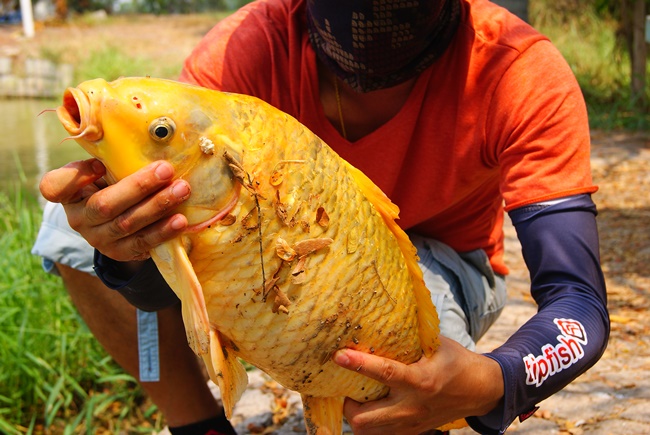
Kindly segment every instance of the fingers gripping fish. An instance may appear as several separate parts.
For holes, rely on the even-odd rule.
[[[438,345],[438,319],[417,263],[416,250],[395,221],[399,210],[366,176],[346,162],[298,121],[254,97],[219,92],[166,80],[147,78],[125,78],[109,83],[98,78],[66,91],[57,113],[64,127],[79,144],[106,165],[109,182],[116,182],[153,161],[165,159],[175,167],[175,174],[190,183],[193,195],[176,210],[185,215],[191,225],[184,234],[155,248],[150,254],[164,277],[180,299],[189,345],[204,361],[212,379],[219,385],[228,418],[248,383],[240,358],[254,364],[284,386],[302,394],[307,429],[311,433],[341,433],[343,400],[346,396],[361,402],[382,398],[389,392],[386,385],[335,365],[330,358],[340,348],[354,348],[410,364],[433,353]]]

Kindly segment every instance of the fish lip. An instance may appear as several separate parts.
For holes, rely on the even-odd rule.
[[[72,135],[71,138],[78,139],[82,138],[88,141],[94,142],[100,140],[103,136],[103,132],[93,113],[93,108],[90,99],[86,93],[77,88],[68,88],[64,93],[62,103],[56,110],[57,115],[65,130]]]

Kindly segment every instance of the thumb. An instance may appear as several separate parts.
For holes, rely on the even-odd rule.
[[[63,203],[74,202],[79,199],[81,190],[86,186],[91,184],[103,176],[106,172],[104,166],[97,160],[93,158],[88,160],[72,162],[60,168],[52,170],[44,175],[39,185],[39,189],[44,198],[52,202]]]

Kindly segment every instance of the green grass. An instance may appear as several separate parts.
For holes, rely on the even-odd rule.
[[[0,191],[0,339],[0,433],[10,434],[39,433],[95,433],[95,427],[110,427],[113,433],[128,427],[129,433],[149,433],[153,426],[160,426],[160,416],[154,406],[144,401],[142,393],[133,378],[124,374],[98,344],[73,307],[59,278],[43,272],[39,259],[30,253],[41,219],[41,210],[35,198],[24,189],[17,187],[8,194]],[[135,414],[138,421],[147,423],[133,425],[130,421]]]
[[[80,83],[89,79],[102,78],[111,81],[121,77],[132,76],[151,76],[171,79],[177,77],[182,65],[178,64],[160,63],[147,58],[131,54],[126,50],[114,45],[107,45],[99,48],[92,49],[88,51],[74,69],[74,83]],[[60,50],[44,47],[41,51],[41,57],[50,60],[55,63],[61,63],[63,56]]]
[[[592,128],[608,130],[624,129],[629,130],[650,130],[650,112],[630,98],[630,65],[629,56],[625,53],[616,37],[617,24],[614,19],[598,14],[586,4],[572,11],[560,11],[551,0],[538,0],[530,3],[530,16],[532,25],[550,38],[566,59],[577,78],[587,103]],[[646,101],[650,102],[650,91],[647,91]],[[650,71],[650,59],[647,70]],[[650,89],[650,82],[645,89]]]
[[[91,52],[85,61],[76,68],[75,73],[75,82],[79,83],[86,80],[97,78],[103,78],[110,82],[122,76],[142,76],[147,74],[158,77],[165,77],[170,73],[158,65],[155,72],[151,70],[151,63],[145,59],[136,57],[128,54],[122,49],[114,46],[108,46]]]
[[[214,24],[230,14],[231,12],[217,10],[198,14],[179,15],[171,17],[146,14],[115,14],[99,19],[93,14],[81,14],[72,16],[65,24],[71,28],[90,35],[81,45],[76,38],[67,37],[53,41],[44,41],[39,47],[39,56],[55,63],[66,63],[74,65],[74,83],[96,78],[103,78],[109,81],[125,76],[148,76],[172,79],[177,78],[181,70],[184,59],[189,53],[172,46],[164,46],[148,34],[140,41],[131,37],[125,38],[125,29],[142,24],[151,26],[155,24],[162,29],[171,23],[175,26],[181,27],[186,26],[189,35],[196,33],[196,29],[209,30]]]

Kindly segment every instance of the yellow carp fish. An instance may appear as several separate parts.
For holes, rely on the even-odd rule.
[[[247,375],[240,358],[258,367],[282,385],[301,394],[308,433],[341,433],[344,397],[364,402],[384,397],[389,389],[379,382],[334,364],[330,357],[341,348],[356,349],[409,364],[433,353],[438,345],[438,318],[418,265],[416,249],[396,223],[398,208],[360,171],[351,166],[297,120],[254,97],[225,93],[168,80],[149,78],[123,78],[112,82],[96,79],[66,90],[57,113],[63,126],[84,149],[106,165],[109,184],[118,181],[156,160],[167,160],[174,166],[176,176],[190,183],[192,195],[176,210],[186,216],[190,225],[184,235],[164,243],[149,252],[156,265],[182,304],[182,313],[189,344],[204,361],[212,380],[219,386],[227,418],[247,385]]]

